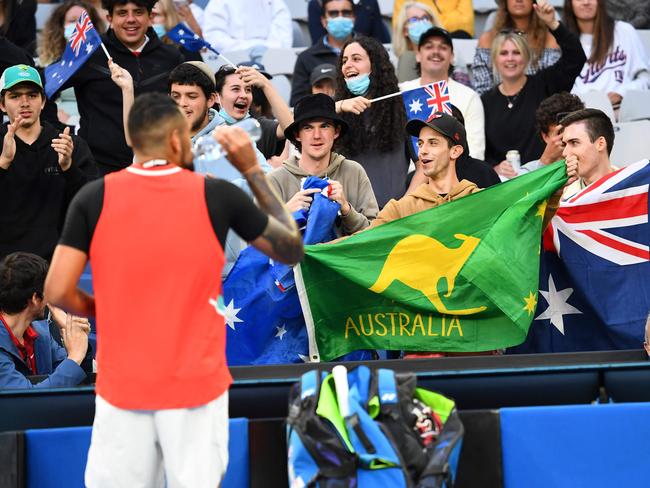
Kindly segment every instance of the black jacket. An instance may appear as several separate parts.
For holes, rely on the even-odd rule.
[[[5,6],[5,13],[7,17],[4,22],[0,27],[0,35],[4,36],[18,46],[26,50],[30,56],[34,55],[36,47],[36,18],[37,0],[4,0],[1,5]]]
[[[290,105],[294,106],[299,99],[311,93],[310,77],[313,70],[316,66],[326,63],[337,65],[338,55],[330,48],[326,46],[321,38],[317,43],[300,53],[296,61],[292,81],[292,89],[290,101]]]
[[[131,149],[127,146],[124,135],[122,112],[122,92],[111,79],[106,57],[102,49],[97,49],[90,58],[64,85],[62,89],[73,86],[80,114],[80,126],[79,135],[87,141],[97,163],[99,171],[103,174],[123,168],[131,164],[133,156]],[[177,47],[163,44],[150,27],[147,33],[149,40],[140,54],[136,56],[115,37],[111,28],[101,38],[115,62],[130,72],[134,82],[135,95],[150,92],[168,93],[168,78],[170,71],[184,60]]]
[[[72,136],[74,145],[71,167],[63,173],[58,163],[58,154],[51,148],[51,141],[59,136],[59,131],[46,122],[41,122],[42,130],[38,138],[33,144],[29,145],[16,136],[16,156],[7,170],[0,169],[0,259],[12,252],[19,251],[30,252],[49,259],[59,238],[68,204],[79,189],[88,181],[97,176],[97,168],[87,144],[77,136]],[[0,141],[7,132],[7,125],[0,127]]]

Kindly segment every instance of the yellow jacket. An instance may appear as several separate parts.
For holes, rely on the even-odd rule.
[[[451,32],[458,30],[464,30],[474,37],[474,12],[472,0],[416,0],[419,2],[430,5],[436,13],[445,29]],[[394,0],[393,21],[393,27],[402,6],[406,0]]]

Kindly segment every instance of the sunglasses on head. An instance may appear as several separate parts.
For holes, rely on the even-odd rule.
[[[526,32],[520,30],[509,28],[507,29],[503,29],[499,31],[499,34],[512,34],[520,36],[525,36],[526,34]]]

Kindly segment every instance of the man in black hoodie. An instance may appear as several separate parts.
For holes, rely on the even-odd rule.
[[[184,60],[177,47],[163,44],[150,26],[150,16],[155,0],[103,0],[102,5],[108,12],[108,19],[111,26],[101,38],[112,59],[132,75],[136,96],[146,92],[167,92],[169,72]],[[79,135],[87,141],[97,162],[98,169],[102,175],[124,168],[132,163],[133,154],[126,142],[123,129],[122,102],[122,92],[111,79],[106,57],[102,49],[97,49],[90,58],[68,81],[62,88],[74,87],[80,115],[80,126]]]
[[[96,177],[97,170],[88,146],[83,140],[69,134],[70,129],[66,128],[62,133],[40,118],[45,102],[45,97],[41,79],[36,69],[27,65],[16,65],[6,69],[0,78],[0,107],[8,116],[10,124],[0,127],[2,146],[0,154],[0,227],[0,259],[15,251],[22,251],[36,254],[46,259],[50,258],[57,243],[68,204],[79,188],[90,179]]]

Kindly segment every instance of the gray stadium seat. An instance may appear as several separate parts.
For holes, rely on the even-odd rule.
[[[601,110],[607,114],[613,122],[617,122],[616,121],[613,108],[609,99],[606,93],[598,91],[590,91],[586,93],[579,95],[580,97],[588,108],[595,108]]]
[[[615,140],[610,159],[613,164],[619,167],[627,166],[643,159],[647,158],[650,153],[650,139],[647,134],[650,134],[650,120],[641,120],[632,122],[622,122],[615,125]]]
[[[646,119],[650,119],[650,91],[630,90],[626,94],[621,103],[619,114],[619,121],[624,122]]]

